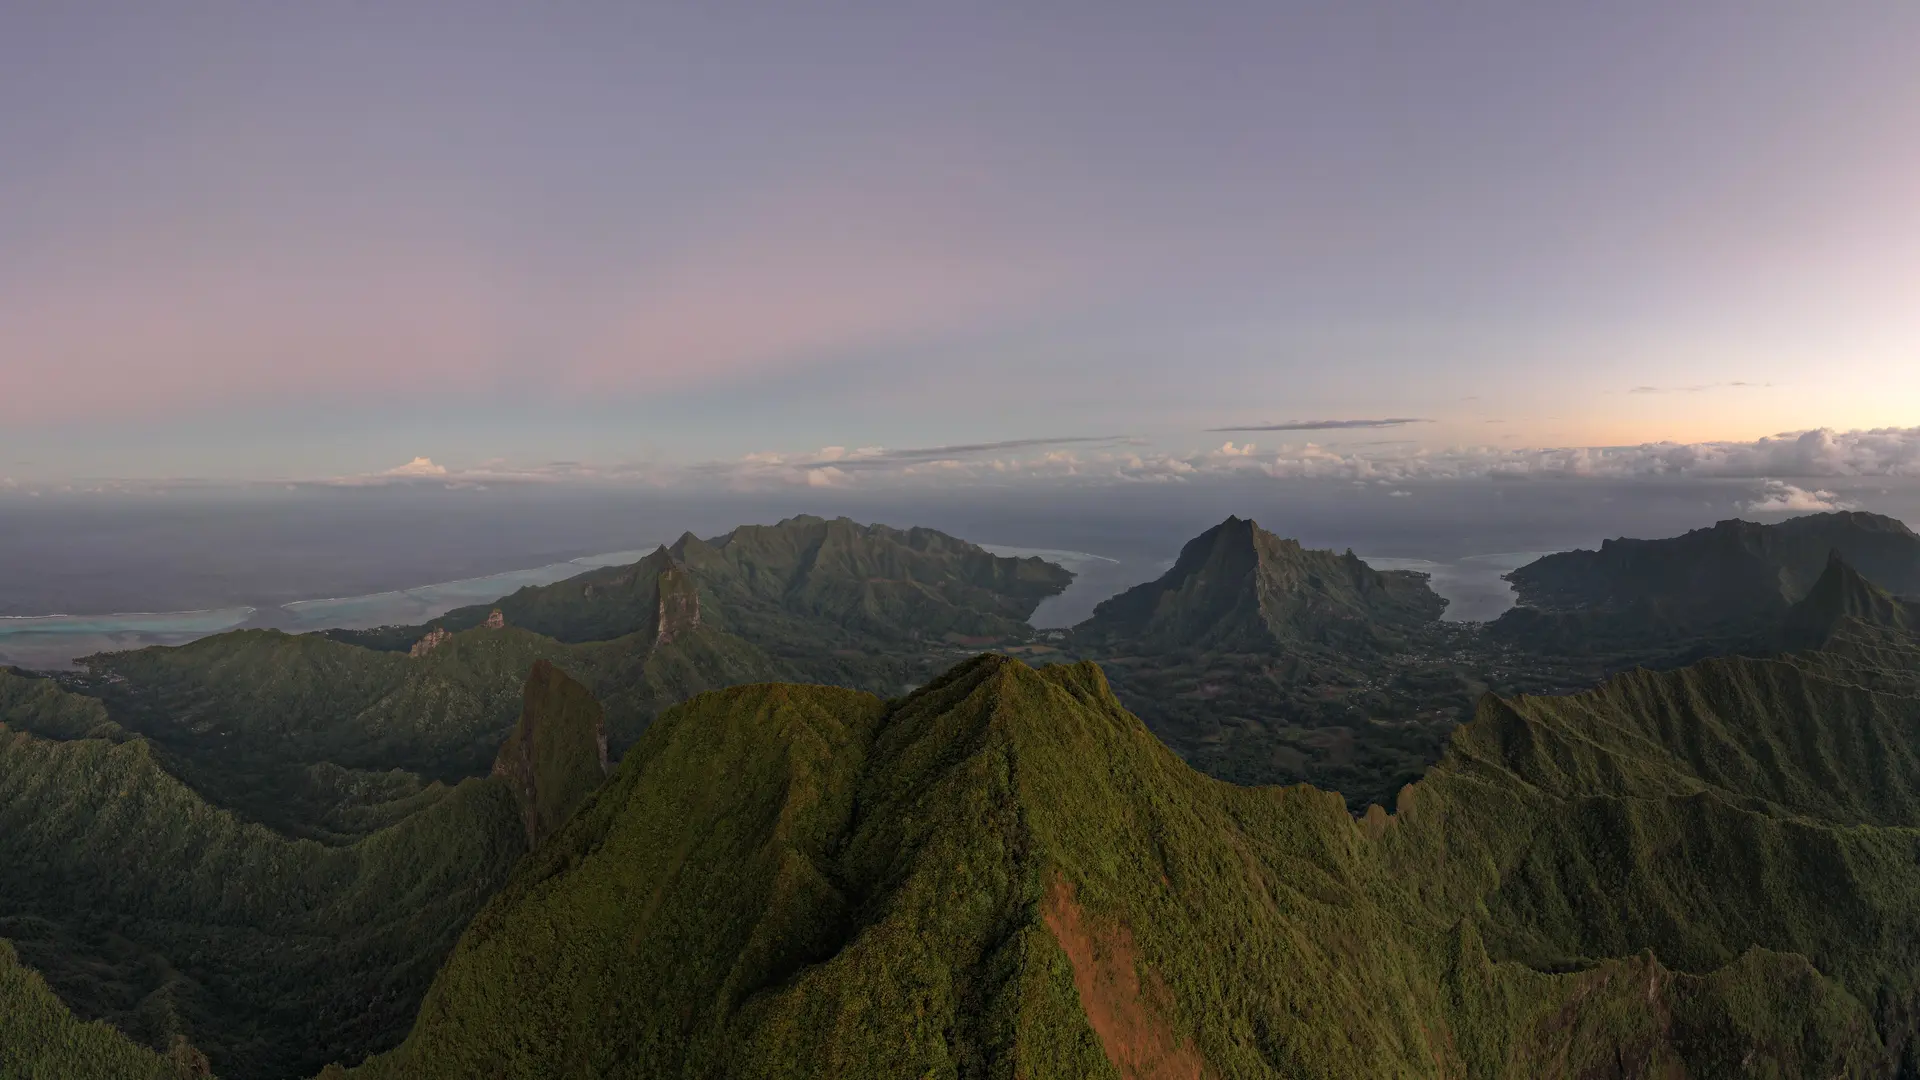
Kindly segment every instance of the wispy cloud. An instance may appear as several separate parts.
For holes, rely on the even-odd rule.
[[[1629,389],[1628,394],[1639,394],[1699,393],[1718,389],[1759,388],[1771,388],[1773,383],[1758,383],[1742,381],[1730,381],[1713,383],[1676,386],[1637,385]]]
[[[1217,427],[1205,429],[1213,433],[1247,432],[1307,431],[1384,428],[1433,422],[1424,418],[1384,418],[1376,419],[1308,420],[1254,425]]]
[[[824,449],[816,467],[861,468],[881,468],[898,465],[1057,446],[1122,443],[1128,440],[1128,435],[1041,437],[931,447],[894,449],[873,447],[848,452],[836,447]]]

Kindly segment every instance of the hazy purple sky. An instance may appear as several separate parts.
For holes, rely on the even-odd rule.
[[[1427,451],[1757,438],[1776,431],[1920,426],[1920,3],[1088,4],[648,5],[0,3],[0,478],[19,486],[76,477],[335,477],[377,472],[424,455],[451,474],[729,462],[808,463],[797,482],[856,480],[818,447],[923,448],[1118,434],[1144,441],[956,451],[947,458],[1106,454],[1271,452],[1311,441],[1350,456],[1397,437]],[[1216,432],[1286,421],[1425,420],[1385,427]],[[1888,452],[1920,471],[1920,433]]]

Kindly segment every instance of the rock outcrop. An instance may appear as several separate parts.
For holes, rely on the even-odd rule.
[[[609,770],[607,733],[602,708],[590,692],[547,660],[535,661],[524,688],[522,716],[497,755],[491,774],[506,779],[512,787],[526,827],[529,849],[535,848],[561,826],[605,778]]]
[[[452,634],[443,627],[436,627],[414,644],[409,651],[409,655],[414,658],[420,658],[431,652],[441,644],[452,637]]]

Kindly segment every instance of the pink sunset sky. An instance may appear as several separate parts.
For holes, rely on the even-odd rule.
[[[1470,5],[1438,9],[1243,3],[1178,10],[1159,5],[1012,6],[544,12],[487,5],[60,7],[0,12],[0,267],[0,477],[16,485],[85,477],[335,478],[373,475],[420,456],[460,472],[553,472],[556,460],[631,474],[712,462],[804,464],[797,482],[816,482],[837,451],[1022,444],[949,456],[1043,468],[1047,453],[1192,462],[1259,455],[1270,464],[1311,458],[1468,457],[1660,442],[1754,447],[1762,436],[1827,428],[1882,469],[1904,458],[1857,432],[1920,427],[1920,21],[1914,4]],[[1337,428],[1317,421],[1418,420]]]

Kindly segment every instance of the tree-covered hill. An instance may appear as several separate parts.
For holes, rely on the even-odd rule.
[[[1462,649],[1478,643],[1474,634],[1438,620],[1446,605],[1419,572],[1375,570],[1357,556],[1305,548],[1244,519],[1232,517],[1186,544],[1167,574],[1108,599],[1070,633],[1073,654],[1102,662],[1121,699],[1187,760],[1213,776],[1249,784],[1308,781],[1344,793],[1357,810],[1396,791],[1437,759],[1450,729],[1470,712],[1475,697],[1490,686],[1486,666],[1462,661]]]
[[[256,629],[217,635],[183,646],[87,656],[85,675],[62,677],[67,687],[106,704],[100,719],[151,739],[174,771],[213,801],[284,830],[328,840],[352,839],[354,825],[383,819],[340,811],[340,789],[396,791],[407,782],[392,770],[448,782],[485,773],[519,709],[522,683],[533,663],[548,661],[589,687],[605,708],[611,749],[622,753],[661,710],[707,689],[766,680],[812,681],[893,693],[923,682],[981,645],[1029,638],[1026,615],[1071,580],[1066,571],[1037,559],[1006,559],[936,531],[800,517],[772,526],[745,526],[710,542],[689,535],[630,566],[606,568],[457,612],[422,626],[298,635]]]
[[[1270,651],[1287,645],[1328,646],[1363,653],[1405,644],[1406,634],[1419,632],[1439,617],[1447,603],[1429,588],[1425,575],[1406,571],[1377,571],[1353,555],[1303,548],[1298,542],[1278,537],[1249,520],[1232,517],[1185,544],[1174,566],[1158,580],[1134,587],[1098,605],[1091,617],[1074,629],[1075,641],[1091,647],[1161,652],[1183,649],[1237,652]]]
[[[946,636],[995,639],[1027,635],[1026,620],[1040,602],[1069,585],[1072,574],[1041,559],[998,557],[975,545],[929,528],[905,529],[800,515],[772,525],[747,525],[706,541],[690,533],[632,565],[597,569],[551,585],[526,587],[495,602],[454,610],[422,626],[329,632],[335,639],[405,651],[434,628],[454,632],[484,625],[497,612],[505,622],[563,642],[603,641],[635,634],[655,636],[674,625],[715,625],[779,656],[811,660],[822,642],[939,640]]]
[[[202,1060],[189,1044],[179,1043],[170,1058],[135,1043],[105,1021],[83,1022],[76,1019],[36,972],[21,966],[10,944],[0,939],[0,1078],[7,1080],[183,1080],[206,1075]]]
[[[61,681],[102,703],[114,722],[153,740],[173,770],[210,798],[279,828],[324,839],[342,837],[332,787],[344,773],[385,775],[395,769],[449,783],[485,772],[520,710],[522,685],[535,662],[552,662],[591,687],[607,707],[610,736],[617,748],[631,742],[659,710],[703,690],[751,680],[795,676],[750,645],[711,628],[695,627],[666,641],[639,636],[571,646],[508,624],[500,629],[483,626],[448,635],[417,655],[363,648],[323,637],[258,630],[222,634],[182,646],[86,657],[88,675]]]
[[[415,794],[395,820],[344,846],[291,839],[207,802],[165,769],[149,741],[136,738],[50,738],[0,724],[0,933],[76,1014],[109,1021],[138,1042],[164,1050],[185,1039],[230,1080],[308,1075],[332,1059],[354,1060],[399,1040],[429,980],[475,911],[497,890],[529,844],[528,822],[563,820],[597,783],[606,737],[598,706],[586,691],[549,666],[539,666],[525,689],[513,745],[501,751],[502,774]],[[0,700],[34,701],[37,717],[95,713],[99,703],[58,691],[50,681],[0,673]],[[91,1028],[35,1019],[35,1030],[57,1033],[76,1047],[111,1046]],[[6,973],[0,1015],[34,1005],[35,982]]]
[[[922,640],[1023,637],[1031,631],[1025,622],[1041,601],[1064,590],[1073,578],[1070,572],[1036,557],[1014,558],[993,555],[978,546],[929,528],[905,529],[799,515],[772,526],[744,526],[711,541],[684,534],[670,549],[717,608],[715,617],[731,630],[772,650],[788,635],[815,633],[820,622],[834,626],[850,637]]]
[[[1812,590],[1834,552],[1871,581],[1895,594],[1920,594],[1920,537],[1897,519],[1864,512],[1835,512],[1802,516],[1767,525],[1734,519],[1668,539],[1609,539],[1596,551],[1578,550],[1545,556],[1508,574],[1520,603],[1491,627],[1499,639],[1531,650],[1566,654],[1617,655],[1632,661],[1683,662],[1697,656],[1755,648],[1755,634],[1764,639],[1790,607]]]
[[[1920,700],[1856,686],[1789,662],[1730,658],[1675,672],[1629,674],[1574,698],[1487,698],[1432,774],[1400,795],[1397,813],[1351,818],[1337,796],[1308,788],[1237,788],[1194,773],[1119,705],[1092,664],[1043,669],[988,656],[895,703],[824,687],[760,686],[708,694],[664,716],[606,785],[477,918],[437,980],[406,1043],[361,1070],[368,1077],[1242,1076],[1890,1076],[1913,1063],[1920,945]]]

